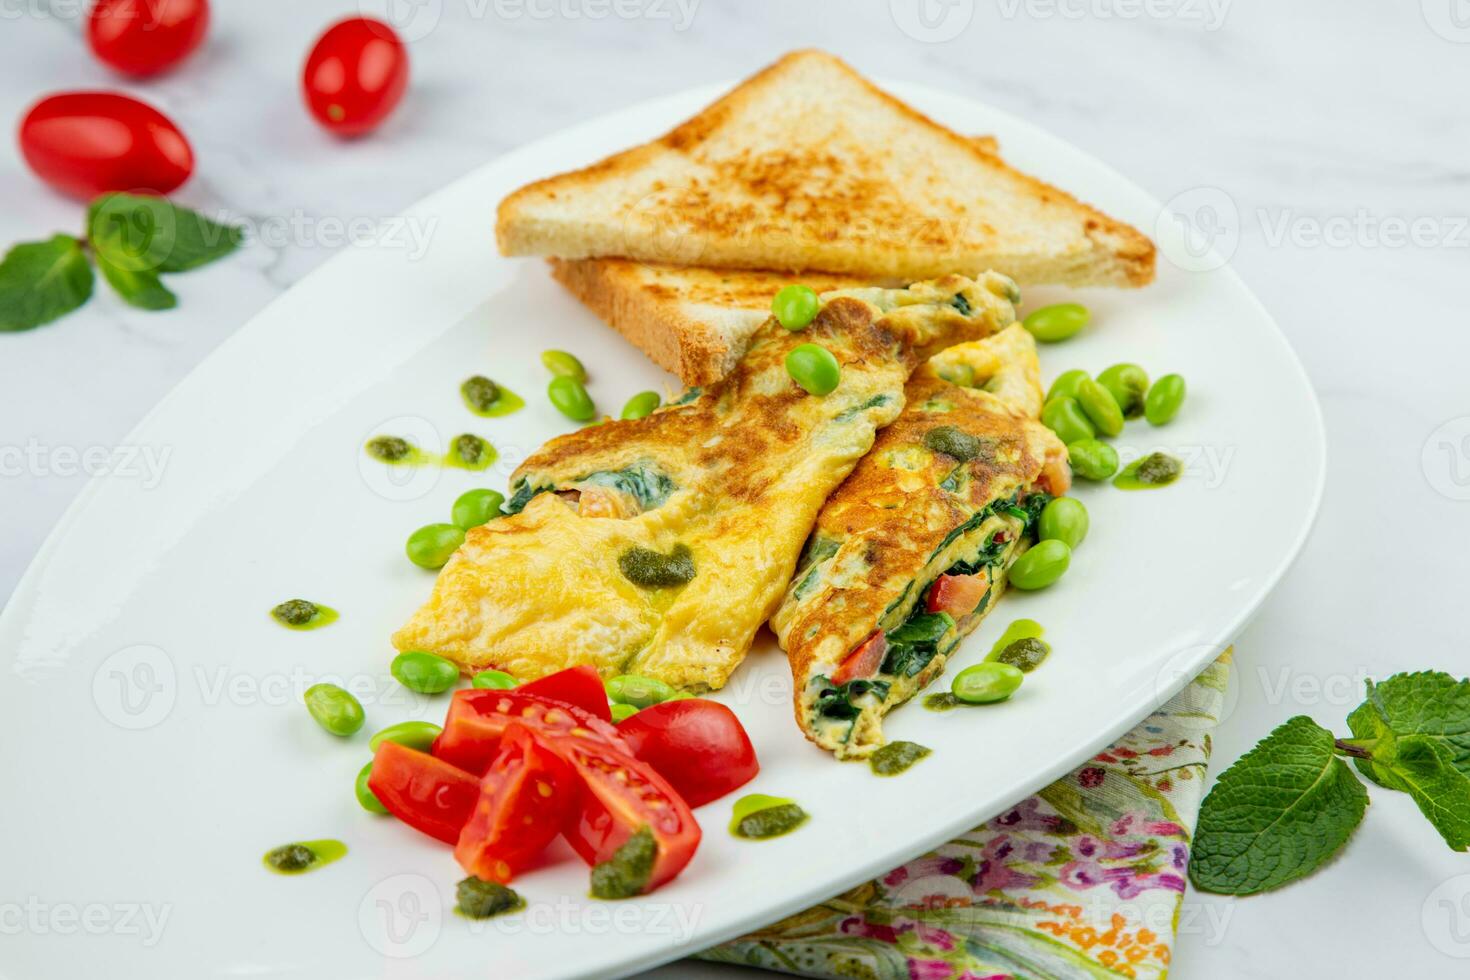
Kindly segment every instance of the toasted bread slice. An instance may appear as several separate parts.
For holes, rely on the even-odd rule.
[[[503,254],[581,258],[614,256],[679,265],[830,272],[880,280],[908,281],[993,268],[1025,283],[1142,286],[1154,278],[1155,249],[1147,237],[1033,178],[876,88],[835,57],[815,50],[786,56],[659,140],[625,151],[582,170],[534,183],[508,196],[500,205],[496,236]]]
[[[872,285],[899,285],[821,273],[803,277],[756,270],[723,270],[641,263],[623,259],[551,260],[552,273],[567,289],[662,368],[678,376],[687,387],[706,386],[724,377],[742,357],[752,334],[769,317],[773,296],[784,286],[800,282],[820,292]]]

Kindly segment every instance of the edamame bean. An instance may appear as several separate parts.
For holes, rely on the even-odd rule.
[[[1089,515],[1081,501],[1070,497],[1059,497],[1048,503],[1042,512],[1038,525],[1038,533],[1041,540],[1055,540],[1063,542],[1070,549],[1074,549],[1086,538],[1090,525]]]
[[[360,771],[355,782],[355,795],[362,808],[372,813],[383,815],[389,814],[389,812],[378,799],[367,783],[373,767],[373,762],[368,762]]]
[[[1149,386],[1149,377],[1140,365],[1129,363],[1121,363],[1110,366],[1097,376],[1097,381],[1112,394],[1127,420],[1141,417],[1144,413],[1145,396]]]
[[[317,684],[307,689],[304,695],[305,704],[310,714],[325,731],[340,737],[350,736],[361,729],[365,721],[365,712],[357,698],[343,688],[333,684]]]
[[[660,407],[662,400],[660,395],[653,391],[645,391],[634,395],[627,402],[621,411],[621,418],[625,420],[640,419],[646,417]]]
[[[458,681],[460,674],[458,666],[444,658],[425,651],[409,651],[399,654],[393,661],[390,668],[391,674],[406,688],[420,694],[438,694],[448,690]]]
[[[384,728],[372,736],[369,743],[371,750],[375,752],[384,742],[393,742],[415,750],[427,752],[443,729],[438,725],[422,721],[406,721]]]
[[[1106,480],[1117,472],[1119,465],[1119,455],[1113,447],[1097,439],[1083,439],[1067,445],[1069,459],[1072,471],[1081,478],[1094,481]]]
[[[1043,424],[1054,431],[1064,444],[1068,444],[1085,439],[1092,439],[1096,437],[1096,430],[1089,418],[1083,411],[1076,399],[1069,397],[1061,397],[1047,402],[1043,408],[1041,418]]]
[[[967,668],[955,676],[951,685],[951,691],[957,699],[968,704],[989,704],[1006,700],[1019,688],[1024,680],[1024,673],[1015,666],[995,661],[987,661]]]
[[[424,526],[411,534],[407,540],[405,547],[406,554],[413,563],[423,568],[432,570],[442,568],[465,540],[465,531],[454,524],[437,523]]]
[[[964,363],[959,363],[944,366],[937,371],[942,379],[952,384],[963,387],[976,387],[976,373],[972,365]]]
[[[476,689],[491,689],[502,690],[511,689],[519,686],[519,682],[511,675],[505,672],[491,669],[477,673],[472,679],[472,687]]]
[[[640,709],[668,700],[674,696],[675,692],[671,686],[661,680],[634,675],[620,675],[607,681],[605,686],[609,698],[616,703],[631,705]]]
[[[1065,340],[1073,336],[1085,327],[1090,319],[1090,311],[1083,305],[1072,303],[1064,303],[1045,307],[1032,312],[1023,320],[1023,325],[1039,342],[1052,343]]]
[[[596,414],[595,405],[581,381],[571,376],[559,375],[552,379],[548,386],[548,396],[553,405],[565,416],[575,421],[590,421]]]
[[[558,350],[546,350],[541,355],[541,359],[544,366],[555,376],[572,378],[583,384],[587,379],[587,373],[584,366],[577,357],[567,352]]]
[[[1061,540],[1042,540],[1026,552],[1010,567],[1008,575],[1010,584],[1019,589],[1027,591],[1037,590],[1050,586],[1060,579],[1070,565],[1071,548]]]
[[[1124,417],[1121,409],[1109,391],[1094,379],[1087,379],[1079,384],[1076,399],[1079,405],[1098,431],[1107,436],[1114,437],[1122,432],[1124,424]]]
[[[1046,396],[1046,402],[1057,398],[1066,397],[1076,398],[1078,385],[1089,377],[1086,371],[1078,369],[1073,369],[1064,372],[1054,381]]]
[[[820,300],[818,295],[812,288],[802,285],[789,285],[778,291],[773,301],[772,311],[782,326],[793,332],[803,330],[814,320],[820,309]]]
[[[612,720],[615,724],[627,719],[637,713],[640,709],[633,705],[622,703],[615,703],[609,706]]]
[[[452,507],[451,516],[453,524],[465,531],[481,526],[502,515],[501,508],[505,498],[501,493],[488,489],[473,489],[459,496]]]
[[[788,353],[785,363],[788,373],[794,381],[809,393],[816,396],[825,396],[837,388],[841,374],[840,367],[834,355],[827,349],[817,344],[801,344]]]
[[[1162,426],[1172,421],[1178,413],[1186,395],[1186,385],[1182,376],[1177,374],[1168,374],[1158,379],[1149,389],[1145,399],[1144,414],[1149,423],[1156,426]]]

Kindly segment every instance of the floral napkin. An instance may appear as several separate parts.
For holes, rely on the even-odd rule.
[[[1228,651],[1173,700],[1080,769],[963,836],[835,899],[703,954],[701,958],[811,977],[874,980],[1057,980],[1122,977],[1159,980],[1167,975],[1178,912],[1185,887],[1191,830],[1201,804],[1212,731],[1220,716],[1231,666]]]

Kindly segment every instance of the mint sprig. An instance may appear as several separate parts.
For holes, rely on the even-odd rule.
[[[1354,739],[1339,739],[1307,717],[1296,717],[1279,727],[1222,774],[1202,805],[1190,871],[1191,881],[1203,891],[1245,896],[1279,887],[1316,871],[1343,847],[1362,820],[1369,799],[1365,787],[1340,757],[1351,757],[1362,774],[1387,790],[1407,792],[1453,851],[1470,850],[1470,683],[1436,671],[1396,675],[1380,684],[1368,683],[1367,700],[1347,718]]]
[[[1363,785],[1336,754],[1333,734],[1303,715],[1285,722],[1221,775],[1202,808],[1191,861],[1191,876],[1197,888],[1243,896],[1277,888],[1316,869],[1341,849],[1362,819],[1369,799]]]
[[[162,198],[127,194],[108,194],[94,200],[88,209],[85,239],[59,233],[48,241],[16,244],[0,262],[0,332],[24,331],[45,325],[83,306],[94,292],[94,264],[117,294],[132,307],[149,310],[172,309],[178,301],[159,276],[189,271],[218,260],[236,250],[243,241],[243,230],[214,221]]]
[[[0,263],[0,332],[15,332],[29,330],[50,322],[80,307],[91,297],[94,286],[94,274],[83,250],[83,241],[68,235],[59,234],[47,241],[19,244],[10,249]]]

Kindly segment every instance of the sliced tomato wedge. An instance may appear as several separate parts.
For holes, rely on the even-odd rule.
[[[393,742],[385,742],[377,749],[367,785],[385,808],[404,823],[423,833],[450,844],[456,843],[480,796],[480,781],[473,775],[435,757]]]
[[[601,678],[595,668],[583,665],[564,670],[514,688],[519,692],[573,705],[607,722],[611,722],[609,700]]]
[[[753,745],[736,715],[723,704],[703,699],[683,699],[663,702],[641,710],[616,726],[634,756],[665,778],[691,808],[720,798],[753,779],[760,769]]]
[[[927,610],[932,613],[945,612],[958,622],[974,611],[982,600],[989,587],[989,577],[985,572],[970,575],[941,575],[933,584],[928,594]]]
[[[456,843],[455,858],[467,874],[483,879],[509,884],[516,875],[534,865],[546,847],[560,831],[577,799],[578,787],[570,766],[531,729],[515,721],[506,729],[500,741],[500,750],[480,784],[479,798],[468,820],[464,823]]]
[[[457,691],[453,696],[443,730],[436,740],[432,750],[434,755],[478,777],[484,774],[498,753],[500,740],[509,725],[517,721],[542,734],[564,734],[583,731],[590,737],[623,747],[622,740],[612,725],[573,705],[545,699],[517,688],[512,690],[470,689]]]
[[[701,838],[701,830],[686,802],[655,769],[605,742],[574,735],[553,736],[548,740],[572,767],[583,785],[579,801],[563,829],[568,842],[590,866],[608,862],[631,836],[646,827],[654,839],[656,854],[647,881],[641,883],[643,894],[652,891],[675,877],[691,861]]]
[[[879,629],[871,635],[845,659],[830,679],[833,684],[842,685],[856,679],[871,677],[877,673],[886,655],[887,643],[884,633]]]

